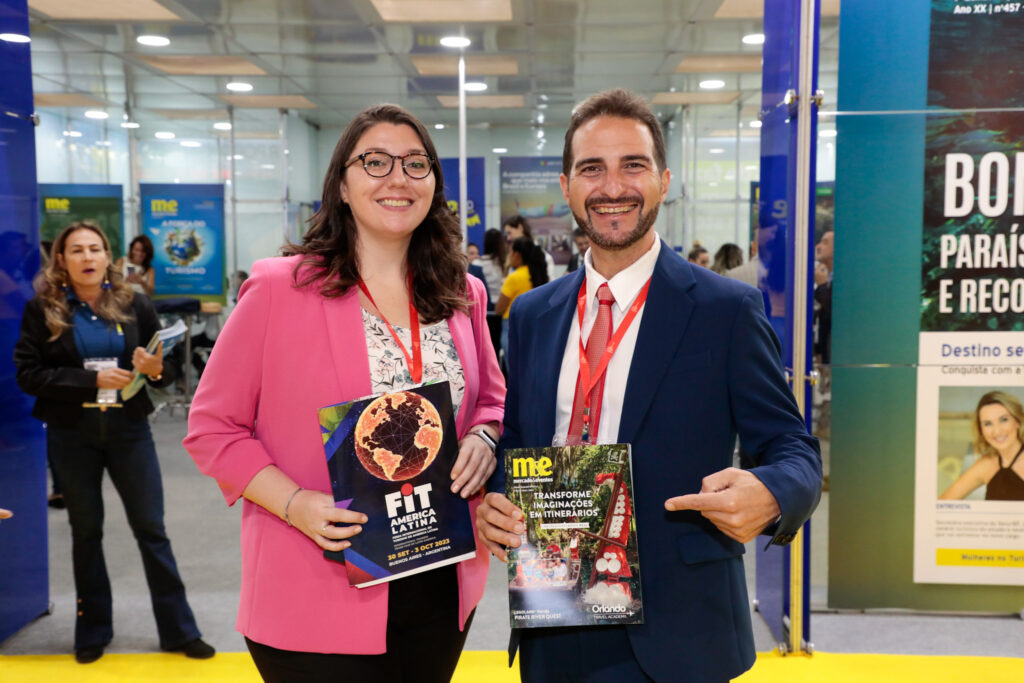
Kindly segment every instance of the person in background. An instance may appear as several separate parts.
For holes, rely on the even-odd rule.
[[[1024,501],[1024,459],[1020,458],[1024,450],[1024,409],[1016,397],[1001,391],[992,391],[983,395],[979,401],[972,420],[973,445],[975,451],[980,457],[944,492],[938,497],[942,500],[962,500],[981,485],[986,487],[985,500],[1003,500]]]
[[[703,247],[699,245],[694,245],[689,252],[687,259],[690,263],[706,268],[710,268],[710,256],[708,251]]]
[[[99,659],[113,636],[112,595],[102,548],[104,509],[102,485],[105,470],[119,494],[141,553],[162,649],[201,659],[212,657],[216,651],[201,639],[164,526],[163,490],[158,460],[147,417],[155,409],[144,387],[125,401],[116,393],[127,386],[136,370],[155,385],[168,383],[160,344],[152,355],[142,347],[160,327],[150,299],[131,290],[112,265],[108,240],[98,226],[83,221],[66,227],[53,243],[53,255],[37,295],[27,304],[14,354],[17,382],[24,392],[37,397],[32,416],[47,423],[47,451],[55,473],[60,481],[72,531],[74,578],[78,604],[74,647],[77,662],[85,664]]]
[[[515,215],[505,221],[503,228],[506,242],[510,244],[516,239],[523,237],[527,238],[536,245],[536,240],[532,233],[532,229],[527,219],[520,215]],[[546,251],[538,246],[539,250],[545,260],[548,282],[554,278],[554,261],[551,255]]]
[[[484,281],[487,286],[490,302],[497,302],[506,273],[507,251],[507,246],[501,231],[495,228],[491,228],[486,231],[484,238],[484,253],[477,261],[484,274]]]
[[[833,257],[834,253],[833,242],[834,234],[832,230],[825,230],[815,248],[815,262],[814,279],[815,285],[813,294],[814,304],[814,319],[816,335],[813,351],[818,362],[827,366],[831,361],[831,327],[833,268]]]
[[[832,280],[834,253],[834,232],[831,230],[825,230],[815,247],[815,259],[823,264],[829,274],[829,280]]]
[[[247,272],[243,270],[238,270],[232,274],[229,280],[230,300],[232,304],[236,304],[238,299],[239,292],[242,286],[249,276]]]
[[[478,245],[472,242],[468,242],[466,248],[466,254],[469,261],[471,263],[477,260],[480,256],[480,249]]]
[[[737,245],[733,243],[724,243],[718,250],[715,255],[711,270],[716,273],[724,275],[727,271],[737,267],[743,264],[743,256],[741,248]]]
[[[751,240],[749,248],[749,258],[747,262],[723,273],[728,277],[744,282],[754,287],[758,287],[761,275],[760,270],[761,266],[758,254],[758,248],[757,231],[755,230],[754,239]]]
[[[577,251],[571,257],[567,268],[567,272],[573,272],[579,268],[583,261],[586,252],[590,245],[589,240],[586,234],[581,228],[578,227],[573,230],[573,238]]]
[[[493,445],[502,416],[505,385],[487,332],[484,284],[467,276],[458,221],[446,205],[442,169],[425,125],[401,106],[381,104],[362,111],[347,126],[333,152],[323,184],[322,205],[300,243],[285,245],[282,257],[257,260],[216,343],[192,403],[185,446],[202,472],[216,479],[229,506],[243,499],[241,530],[242,587],[237,625],[265,681],[448,681],[453,674],[487,578],[489,559],[481,543],[472,559],[362,589],[350,585],[345,565],[324,557],[324,550],[343,551],[368,519],[362,512],[335,506],[317,415],[319,408],[434,381],[448,381],[455,409],[459,453],[451,473],[451,491],[468,499],[471,516],[479,503],[481,487],[496,465]]]
[[[154,245],[147,235],[138,235],[130,242],[127,260],[123,257],[116,262],[115,268],[120,272],[133,291],[152,297],[155,291],[155,270],[152,266],[154,255]]]
[[[486,295],[486,304],[488,312],[493,310],[493,303],[491,299],[489,290],[486,285],[486,276],[478,260],[472,256],[472,252],[476,252],[477,257],[480,253],[475,244],[471,243],[467,247],[467,257],[468,261],[467,268],[467,272],[481,281],[484,285],[484,291]]]
[[[520,295],[549,281],[542,251],[528,236],[522,236],[513,240],[509,259],[511,271],[502,285],[501,292],[495,307],[495,313],[502,316],[502,349],[507,348],[509,314],[512,302]]]

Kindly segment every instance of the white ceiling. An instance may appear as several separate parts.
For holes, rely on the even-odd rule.
[[[674,116],[685,93],[699,93],[698,82],[713,77],[725,81],[724,90],[740,93],[732,105],[691,105],[706,108],[697,119],[705,131],[734,128],[738,107],[746,118],[755,117],[760,103],[761,77],[755,66],[762,46],[742,44],[742,36],[762,31],[758,0],[312,0],[30,0],[34,87],[37,95],[84,94],[104,106],[115,121],[127,107],[144,128],[180,116],[189,125],[207,128],[235,105],[236,129],[275,129],[279,108],[286,107],[319,126],[342,126],[360,109],[382,100],[403,104],[431,124],[457,122],[455,53],[436,44],[441,35],[464,34],[474,41],[467,51],[469,79],[487,82],[485,97],[501,96],[497,106],[477,107],[471,94],[468,123],[479,126],[565,125],[573,104],[602,88],[624,86],[668,104],[655,106],[662,118]],[[834,108],[838,43],[837,2],[826,0],[822,24],[820,82],[826,93],[826,108]],[[171,39],[167,47],[145,47],[135,41],[142,34],[160,34]],[[234,79],[253,84],[251,93],[230,93],[225,86]],[[485,13],[512,17],[506,20],[473,21]],[[66,110],[73,116],[85,111],[78,107]]]

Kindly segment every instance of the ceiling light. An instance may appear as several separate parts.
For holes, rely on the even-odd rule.
[[[138,43],[146,46],[157,47],[164,47],[169,45],[170,41],[167,37],[155,35],[141,35],[136,38]]]
[[[457,36],[448,36],[440,38],[440,45],[451,48],[462,48],[469,47],[472,41],[468,38]]]
[[[212,125],[214,129],[227,131],[232,129],[232,124],[229,122],[217,122]]]
[[[262,169],[269,170],[273,170],[276,168],[274,164],[261,164],[260,167]]]
[[[236,160],[240,160],[244,159],[244,156],[240,154],[239,154],[232,155],[228,155],[227,159],[229,160],[233,159]]]
[[[824,137],[836,137],[838,132],[834,129],[819,130],[819,136]]]
[[[464,90],[468,92],[481,92],[487,90],[487,84],[483,82],[466,82],[464,85]]]
[[[67,137],[72,137],[76,138],[82,136],[82,133],[78,131],[65,130],[62,134]]]
[[[131,129],[135,129],[140,127],[139,123],[131,121],[125,121],[120,124],[121,128]]]
[[[753,34],[749,34],[742,37],[742,43],[749,45],[760,45],[764,44],[765,40],[765,35],[762,33],[757,33]]]
[[[715,79],[708,80],[700,81],[699,86],[702,89],[709,90],[720,89],[725,86],[725,82],[721,80]]]
[[[161,131],[154,134],[157,139],[168,140],[176,138],[174,132]]]
[[[499,154],[503,154],[508,152],[508,149],[503,147],[496,147],[492,149],[492,153]]]
[[[226,88],[231,91],[236,92],[248,92],[253,90],[253,85],[249,83],[245,82],[230,82],[226,84]]]
[[[759,120],[754,120],[749,123],[750,128],[758,129],[762,127],[762,122]]]
[[[110,116],[107,112],[99,110],[89,110],[84,113],[85,117],[92,119],[97,119],[101,120],[106,119]]]
[[[721,148],[713,148],[709,150],[710,155],[711,154],[720,154],[724,153],[725,150]]]
[[[201,143],[197,141],[188,140],[184,140],[180,142],[181,147],[196,148],[201,147]]]
[[[0,33],[0,40],[13,43],[29,43],[31,39],[26,35],[14,33]]]
[[[446,126],[442,123],[438,123],[433,126],[437,130],[443,130]]]
[[[111,146],[111,141],[107,140],[102,140],[104,141],[99,141],[95,144],[98,146],[102,146],[107,147]]]

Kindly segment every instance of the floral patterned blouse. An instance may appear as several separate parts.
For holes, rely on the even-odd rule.
[[[392,337],[384,322],[365,309],[361,309],[368,354],[372,392],[376,394],[403,389],[414,385],[404,354]],[[447,321],[443,321],[420,328],[424,383],[435,381],[449,381],[451,390],[454,414],[457,415],[465,393],[465,377]],[[411,333],[408,327],[392,326],[407,349],[411,349]]]

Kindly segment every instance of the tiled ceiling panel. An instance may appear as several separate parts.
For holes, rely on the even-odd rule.
[[[176,21],[179,17],[155,0],[29,0],[28,4],[31,9],[44,14],[51,18],[65,20],[126,21]]]
[[[266,71],[250,61],[242,57],[223,55],[199,55],[195,56],[177,55],[140,55],[137,59],[165,73],[180,75],[264,75]]]
[[[513,17],[511,0],[369,0],[383,21],[404,23],[411,22],[498,22],[511,21]]]

